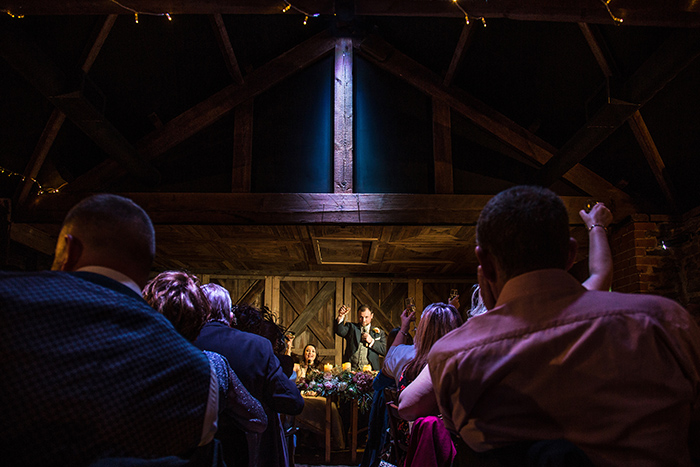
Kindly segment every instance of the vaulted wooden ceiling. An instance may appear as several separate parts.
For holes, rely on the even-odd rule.
[[[700,173],[699,148],[700,2],[539,0],[535,2],[483,1],[199,1],[0,1],[0,74],[4,91],[0,99],[0,165],[8,176],[1,183],[2,196],[13,199],[12,240],[48,254],[60,220],[73,202],[94,191],[124,192],[146,208],[158,226],[158,268],[185,268],[198,271],[285,271],[449,275],[473,275],[473,225],[484,202],[501,189],[521,182],[552,186],[570,206],[575,237],[586,243],[576,212],[592,197],[610,204],[618,221],[633,212],[679,215],[700,206],[695,180]],[[334,193],[251,193],[251,169],[257,155],[251,137],[255,100],[344,46],[372,66],[424,93],[432,103],[434,194],[356,193],[335,174]],[[211,164],[201,151],[230,153],[226,173]],[[60,193],[38,195],[41,188],[62,186]],[[345,157],[336,145],[334,160]]]

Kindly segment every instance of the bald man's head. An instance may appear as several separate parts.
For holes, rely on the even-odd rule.
[[[56,248],[56,255],[52,269],[56,270],[73,271],[86,266],[100,266],[112,268],[132,278],[139,286],[143,286],[147,280],[155,254],[155,234],[151,220],[144,210],[129,199],[117,195],[101,194],[89,197],[79,203],[69,211],[64,221]]]

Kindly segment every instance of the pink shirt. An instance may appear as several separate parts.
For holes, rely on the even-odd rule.
[[[561,270],[549,269],[524,274],[509,281],[500,294],[496,308],[483,315],[475,317],[436,343],[429,356],[430,371],[439,405],[447,427],[458,432],[467,444],[478,452],[524,440],[568,439],[584,450],[595,465],[690,465],[688,435],[692,420],[694,428],[700,424],[700,331],[688,313],[677,303],[658,296],[586,291],[573,277]]]

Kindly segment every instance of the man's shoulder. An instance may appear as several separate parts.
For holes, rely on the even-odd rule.
[[[674,300],[662,296],[650,294],[637,294],[613,292],[586,291],[583,296],[584,307],[610,313],[621,313],[633,315],[635,314],[655,316],[659,318],[671,318],[688,316],[688,313],[683,306]]]
[[[27,293],[29,290],[17,289],[17,284],[23,284],[34,286],[51,285],[59,283],[70,282],[76,279],[66,272],[50,271],[22,272],[10,271],[0,271],[0,290],[9,290],[20,293],[22,292]]]
[[[200,338],[205,338],[212,335],[218,335],[228,341],[234,342],[237,347],[254,347],[266,350],[269,346],[269,352],[273,354],[272,345],[268,339],[259,335],[231,327],[221,322],[211,321],[204,325],[200,333]]]
[[[152,310],[140,296],[124,285],[108,277],[92,273],[78,273],[55,271],[40,271],[36,272],[0,272],[0,296],[7,302],[13,301],[17,303],[78,303],[89,301],[97,303],[110,302],[120,302],[125,305],[147,308]],[[128,298],[133,299],[123,301]]]
[[[443,360],[453,356],[460,350],[466,349],[468,341],[474,337],[474,333],[467,329],[467,324],[466,322],[459,327],[451,331],[436,341],[431,348],[429,355],[429,360]],[[413,353],[415,351],[415,346],[405,346],[408,347],[414,347]],[[403,351],[405,352],[409,352],[409,348]]]

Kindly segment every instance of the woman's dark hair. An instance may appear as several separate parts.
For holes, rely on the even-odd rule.
[[[197,338],[206,319],[210,312],[210,305],[206,296],[201,290],[196,276],[182,271],[165,271],[147,283],[143,291],[143,297],[155,310],[164,315],[181,335],[191,342]]]
[[[316,356],[314,360],[310,366],[313,368],[319,367],[319,359],[318,350],[316,346],[316,345],[308,343],[303,349],[301,357],[302,362],[305,364],[307,363],[305,354],[308,347],[313,347],[316,352]]]
[[[260,335],[260,329],[262,321],[262,313],[260,309],[252,305],[244,303],[239,304],[232,305],[232,310],[236,323],[231,326],[246,332]]]
[[[231,325],[237,329],[259,335],[266,338],[271,342],[274,352],[279,355],[284,354],[286,349],[286,340],[284,334],[284,330],[277,324],[275,315],[265,306],[261,309],[248,304],[238,304],[231,307],[237,322]]]

